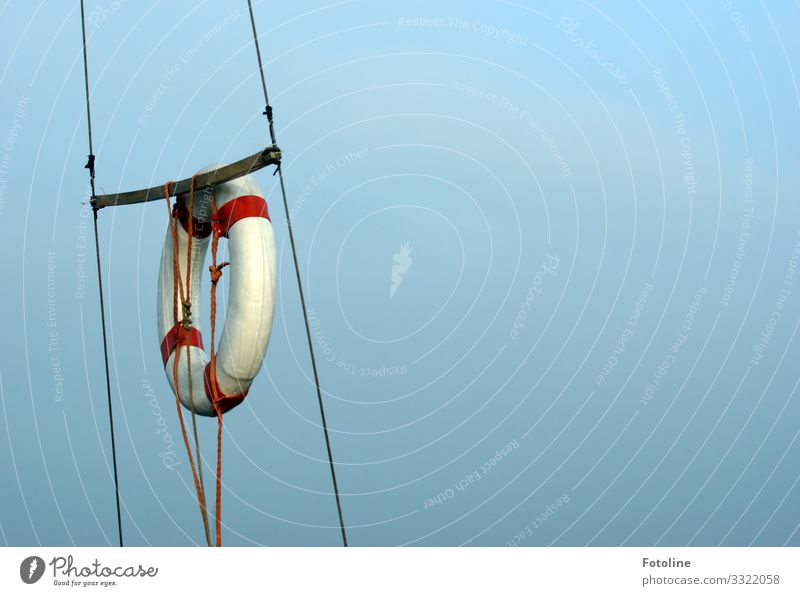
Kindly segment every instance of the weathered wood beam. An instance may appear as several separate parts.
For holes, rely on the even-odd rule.
[[[271,146],[243,159],[218,169],[197,176],[195,183],[196,190],[230,181],[261,169],[270,165],[280,165],[281,152],[277,146]],[[141,203],[165,198],[165,191],[164,184],[147,189],[96,196],[91,203],[98,208]],[[192,177],[175,182],[169,184],[169,197],[190,192]]]

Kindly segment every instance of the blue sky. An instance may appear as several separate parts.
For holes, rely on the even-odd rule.
[[[254,2],[307,295],[350,540],[354,545],[799,545],[798,371],[800,290],[794,282],[800,242],[800,211],[796,199],[800,95],[794,70],[800,11],[788,2],[614,3],[604,7],[586,2]],[[0,352],[2,513],[0,539],[9,545],[104,545],[115,541],[115,512],[85,158],[87,152],[78,3],[6,3],[0,6],[0,90],[0,217],[5,235],[4,290],[0,296],[4,346]],[[98,189],[104,192],[136,189],[189,175],[209,163],[239,160],[268,140],[246,2],[102,2],[86,2]],[[268,170],[259,173],[275,227],[280,271],[274,329],[265,366],[245,403],[225,418],[224,535],[228,545],[336,545],[338,529],[279,190]],[[167,218],[161,203],[101,210],[100,224],[124,529],[127,545],[188,545],[203,541],[189,467],[181,445],[174,401],[161,366],[155,320],[156,277]],[[213,467],[215,422],[199,421],[206,464]],[[393,281],[393,267],[405,249],[407,268]]]

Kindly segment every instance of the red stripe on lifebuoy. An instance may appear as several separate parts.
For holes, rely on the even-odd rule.
[[[162,359],[165,366],[173,350],[179,345],[186,345],[186,334],[182,325],[178,323],[169,330],[161,342],[161,347]],[[188,341],[188,345],[204,349],[202,339],[201,332],[192,326],[189,330]]]
[[[251,217],[261,217],[269,220],[268,208],[266,202],[262,197],[253,195],[244,195],[236,198],[226,203],[218,210],[218,214],[220,227],[220,235],[227,236],[230,229],[234,224],[243,219]]]
[[[217,394],[219,398],[220,410],[224,413],[241,403],[245,398],[249,389],[239,394],[228,395],[224,394],[217,383]],[[209,362],[205,368],[204,375],[206,396],[213,405],[214,401],[214,395],[211,382],[211,363]]]
[[[212,226],[211,222],[203,222],[193,217],[191,231],[188,226],[188,208],[185,201],[185,194],[177,195],[175,206],[175,216],[177,216],[185,232],[199,238],[204,238],[209,236],[212,231]]]

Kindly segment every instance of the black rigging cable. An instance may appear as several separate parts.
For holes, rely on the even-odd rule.
[[[319,380],[315,356],[298,261],[291,220],[281,166],[278,164],[276,173],[278,174],[287,224],[294,265],[304,321],[319,407],[337,508],[343,545],[348,546],[346,532],[331,446]],[[269,101],[259,43],[251,0],[248,0],[248,6],[263,92],[266,106],[263,114],[267,116],[272,146],[277,145],[273,121],[273,112]]]
[[[112,453],[119,546],[123,546],[119,488],[111,393],[104,300],[102,280],[98,226],[98,208],[95,203],[95,156],[93,150],[92,128],[91,121],[89,83],[84,0],[80,0],[82,33],[86,107],[89,150],[88,161],[85,168],[89,170],[92,199],[96,256],[102,330],[106,385]]]

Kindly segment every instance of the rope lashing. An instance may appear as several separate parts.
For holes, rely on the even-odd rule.
[[[181,320],[181,325],[188,331],[192,326],[192,321],[191,302],[187,300],[182,302],[182,312],[183,316]]]
[[[95,178],[95,155],[89,153],[87,163],[84,168],[89,170],[90,180],[93,182]]]

